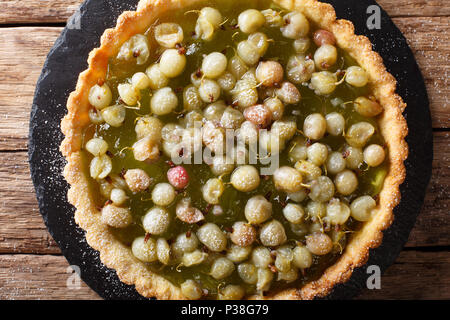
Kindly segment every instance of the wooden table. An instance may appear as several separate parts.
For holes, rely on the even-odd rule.
[[[0,0],[0,231],[0,299],[99,299],[98,295],[83,283],[79,289],[69,289],[66,282],[70,276],[67,272],[68,263],[47,231],[40,215],[31,180],[27,160],[28,121],[35,85],[48,52],[68,19],[83,0]],[[449,214],[450,198],[450,150],[449,146],[450,114],[448,100],[450,96],[449,81],[450,63],[450,27],[449,23],[450,2],[446,0],[378,0],[407,38],[424,76],[430,100],[434,132],[434,150],[433,175],[422,211],[406,245],[395,264],[390,267],[382,278],[382,290],[365,290],[359,298],[364,299],[450,299],[450,218]]]

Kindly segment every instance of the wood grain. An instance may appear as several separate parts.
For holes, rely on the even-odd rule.
[[[393,19],[406,38],[412,50],[423,75],[429,96],[433,127],[438,128],[446,128],[450,127],[450,105],[448,99],[450,96],[450,84],[449,80],[450,68],[450,43],[447,38],[450,36],[450,21],[449,17],[419,18],[415,17],[413,18],[397,18]]]
[[[3,152],[0,157],[0,199],[0,253],[26,253],[55,254],[61,252],[48,233],[39,213],[32,184],[29,175],[27,156],[26,152],[17,152],[13,153]],[[409,239],[407,247],[442,246],[450,246],[450,219],[448,219],[448,209],[450,205],[450,152],[448,146],[449,133],[439,132],[434,135],[434,147],[433,176],[432,181],[429,187],[424,206]]]
[[[70,16],[74,13],[83,1],[81,0],[27,0],[25,6],[23,0],[0,0],[0,24],[16,24],[39,23],[65,23]],[[384,8],[391,17],[406,16],[443,16],[450,15],[450,6],[447,2],[440,0],[378,0],[377,2]]]
[[[67,286],[68,279],[73,275],[65,258],[61,256],[43,255],[0,255],[0,299],[99,299],[99,296],[81,281],[79,289]],[[450,259],[450,252],[423,252],[411,250],[402,252],[396,262],[386,272],[382,277],[380,290],[364,290],[358,299],[450,299],[450,275],[449,271]]]
[[[75,12],[83,1],[84,0],[27,0],[25,6],[23,0],[0,0],[0,24],[15,24],[38,23],[65,23],[70,16]]]
[[[68,264],[48,232],[41,217],[30,178],[26,151],[27,147],[29,114],[36,82],[47,54],[68,18],[76,11],[82,0],[0,0],[0,101],[0,299],[99,299],[98,295],[81,281],[79,289],[67,288],[67,281],[71,274],[68,270]],[[450,149],[448,144],[450,131],[434,133],[434,151],[433,174],[423,208],[406,246],[394,265],[389,268],[383,277],[381,290],[365,290],[359,299],[450,299],[450,251],[450,220],[448,216],[450,201]],[[450,45],[448,38],[450,31],[450,2],[441,0],[377,0],[404,34],[414,53],[425,79],[431,107],[434,128],[450,128],[450,113],[447,99],[450,95],[449,77]]]
[[[36,82],[39,76],[47,54],[62,28],[34,27],[26,27],[24,28],[3,28],[0,34],[0,42],[4,44],[0,49],[0,150],[25,150],[27,146],[29,113]],[[425,79],[430,100],[430,105],[432,113],[433,127],[438,128],[450,127],[450,111],[447,99],[450,95],[449,77],[450,43],[446,41],[438,41],[444,32],[449,33],[450,27],[445,17],[436,17],[432,18],[399,18],[395,21],[409,40]],[[17,52],[27,54],[11,54]],[[33,37],[28,36],[33,33]]]
[[[450,15],[450,4],[448,1],[436,0],[377,0],[377,3],[392,17],[406,16],[415,17],[420,17],[424,16],[428,17],[439,16],[446,16]]]
[[[30,177],[27,155],[24,151],[19,153],[0,153],[0,187],[0,253],[17,253],[60,254],[59,248],[53,240],[47,230],[40,214],[33,186]]]
[[[381,290],[373,290],[365,289],[358,298],[361,299],[441,299],[446,300],[450,299],[450,263],[450,252],[423,252],[410,250],[402,252],[393,265],[387,270],[381,279]]]
[[[3,45],[0,48],[0,150],[25,150],[27,147],[29,118],[36,82],[41,72],[46,57],[49,51],[62,29],[63,28],[48,28],[34,27],[32,28],[2,28],[0,32],[0,41]]]

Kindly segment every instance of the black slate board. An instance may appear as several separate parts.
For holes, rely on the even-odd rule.
[[[65,28],[48,55],[37,85],[31,113],[29,141],[29,159],[32,177],[36,192],[41,214],[50,233],[58,244],[69,263],[80,268],[82,279],[104,299],[143,299],[133,287],[121,283],[114,270],[107,269],[100,261],[99,254],[88,246],[84,237],[84,231],[77,226],[73,218],[74,208],[65,200],[68,186],[61,174],[65,161],[57,149],[63,139],[59,124],[66,111],[66,103],[69,93],[74,90],[79,73],[87,68],[87,55],[93,48],[98,46],[100,37],[105,29],[114,26],[117,18],[123,10],[134,10],[139,0],[87,0],[80,8],[78,13],[70,20],[68,26],[80,26],[82,29]],[[431,120],[427,95],[423,79],[414,57],[403,36],[385,12],[381,9],[381,29],[368,30],[365,23],[368,16],[366,10],[369,5],[377,5],[373,0],[333,0],[328,2],[334,5],[338,17],[350,20],[354,23],[357,34],[363,34],[370,38],[376,51],[380,53],[388,69],[398,80],[398,92],[408,105],[405,115],[410,130],[407,139],[410,149],[410,155],[406,162],[407,174],[406,181],[401,187],[402,201],[395,209],[395,220],[392,226],[386,231],[382,245],[370,252],[370,258],[366,266],[356,269],[348,283],[337,286],[326,299],[346,299],[355,297],[366,284],[367,275],[366,270],[367,265],[379,265],[382,272],[392,264],[400,252],[408,237],[422,206],[425,193],[431,174],[431,165],[433,156]]]

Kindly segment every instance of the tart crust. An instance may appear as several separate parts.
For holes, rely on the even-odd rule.
[[[204,0],[140,0],[136,11],[128,11],[119,16],[115,29],[107,29],[101,38],[101,46],[90,52],[88,62],[89,68],[80,74],[75,91],[70,94],[67,105],[68,112],[60,124],[65,137],[59,149],[67,160],[64,175],[69,184],[68,201],[76,207],[75,220],[80,227],[86,231],[86,240],[92,248],[99,251],[101,260],[107,267],[115,269],[121,281],[130,285],[135,285],[137,292],[146,297],[155,297],[159,299],[185,299],[179,288],[164,278],[148,270],[143,263],[133,256],[130,249],[115,239],[108,227],[101,222],[100,213],[95,205],[94,196],[90,191],[88,165],[84,160],[81,150],[84,131],[90,122],[88,114],[90,107],[88,100],[89,89],[100,79],[105,79],[109,58],[117,54],[122,44],[133,35],[146,31],[161,13],[204,2]],[[275,293],[270,292],[264,297],[256,295],[249,297],[253,299],[310,299],[327,295],[336,284],[347,281],[355,268],[365,264],[369,255],[369,249],[378,247],[382,243],[383,231],[390,226],[394,218],[393,210],[400,200],[399,186],[404,181],[405,175],[404,161],[408,154],[408,147],[404,139],[408,131],[406,121],[402,115],[406,105],[395,92],[396,80],[386,69],[380,56],[372,50],[372,45],[367,37],[354,34],[354,25],[349,21],[336,19],[335,11],[331,5],[312,0],[274,0],[275,3],[288,10],[300,11],[319,28],[329,30],[335,35],[338,46],[347,52],[367,71],[372,92],[385,110],[379,118],[379,127],[389,149],[389,170],[380,193],[377,214],[363,225],[362,229],[352,236],[343,253],[334,265],[328,267],[320,278],[300,288],[294,288]]]

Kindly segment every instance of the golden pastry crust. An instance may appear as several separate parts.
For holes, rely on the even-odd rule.
[[[145,297],[155,297],[159,299],[185,299],[179,288],[164,278],[148,270],[145,265],[133,256],[130,249],[115,239],[111,232],[101,221],[100,213],[96,207],[89,185],[88,165],[81,152],[83,132],[90,122],[88,114],[90,107],[88,100],[89,89],[100,79],[105,79],[109,57],[115,56],[123,43],[135,34],[144,33],[161,13],[203,2],[205,0],[141,0],[136,11],[123,13],[119,18],[115,28],[106,30],[101,39],[101,46],[90,53],[88,61],[90,67],[80,75],[75,91],[70,94],[67,105],[68,113],[62,121],[61,127],[65,137],[60,149],[68,162],[64,171],[64,176],[71,186],[68,195],[68,200],[76,207],[75,220],[86,232],[86,239],[90,246],[100,252],[101,261],[110,268],[115,269],[121,281],[127,284],[135,285],[138,292]],[[405,168],[403,162],[407,158],[408,148],[404,139],[408,131],[405,119],[402,115],[406,105],[395,92],[396,81],[392,75],[387,72],[381,57],[374,51],[368,38],[354,34],[353,24],[346,20],[336,20],[336,15],[332,6],[315,0],[273,0],[278,4],[288,10],[300,11],[319,28],[331,31],[336,37],[338,46],[349,53],[368,73],[373,94],[383,107],[384,111],[379,120],[379,127],[389,150],[389,170],[379,197],[378,212],[371,220],[365,223],[360,231],[354,235],[348,243],[343,254],[334,265],[330,266],[319,279],[299,288],[289,289],[262,297],[256,295],[249,298],[258,299],[310,299],[327,295],[336,284],[347,281],[356,267],[361,266],[367,261],[370,249],[381,245],[383,232],[393,221],[393,210],[400,200],[399,187],[405,177]]]

